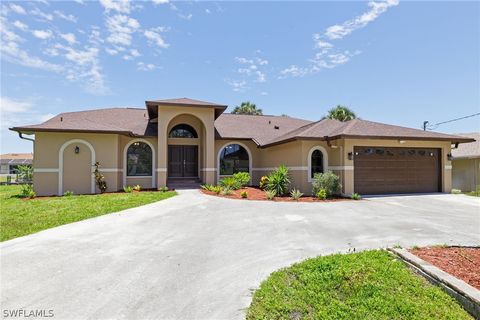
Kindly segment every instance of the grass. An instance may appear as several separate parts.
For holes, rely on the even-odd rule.
[[[467,192],[464,194],[471,196],[480,197],[480,189],[477,189],[477,190],[469,192]]]
[[[33,233],[46,229],[126,209],[150,203],[172,197],[177,194],[174,192],[152,192],[126,193],[113,193],[94,195],[84,195],[61,197],[41,198],[37,198],[30,200],[22,199],[17,196],[21,193],[21,186],[15,185],[8,186],[0,186],[0,241],[3,241]]]
[[[473,319],[454,300],[439,288],[429,284],[426,280],[415,275],[404,265],[386,251],[376,250],[352,254],[339,254],[309,259],[273,273],[263,282],[255,293],[247,314],[247,320],[258,319],[450,319]]]

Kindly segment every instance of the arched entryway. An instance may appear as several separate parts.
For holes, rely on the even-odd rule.
[[[87,141],[79,139],[74,139],[64,143],[60,149],[59,154],[59,187],[58,194],[62,195],[67,191],[71,191],[75,194],[84,194],[95,193],[95,185],[92,171],[95,160],[95,151],[92,145]]]
[[[201,178],[201,169],[203,161],[203,152],[202,148],[204,144],[204,127],[201,121],[195,116],[188,114],[182,114],[172,119],[167,129],[168,137],[168,160],[167,177],[170,182],[181,179],[198,180]]]

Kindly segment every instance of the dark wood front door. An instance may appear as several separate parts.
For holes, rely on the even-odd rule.
[[[440,156],[440,149],[420,148],[380,147],[354,147],[354,191],[361,194],[416,193],[422,193],[437,192],[441,191],[441,179]]]
[[[168,177],[174,178],[177,177],[179,178],[184,177],[198,177],[198,146],[184,145],[168,145]]]

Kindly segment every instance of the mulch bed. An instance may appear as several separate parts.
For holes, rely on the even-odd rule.
[[[446,272],[464,281],[474,287],[480,290],[480,247],[423,247],[425,248],[411,249],[409,250],[411,253],[436,266]]]
[[[204,194],[216,196],[226,198],[232,199],[249,200],[266,200],[271,201],[273,200],[268,200],[266,196],[264,191],[259,188],[251,187],[248,187],[237,190],[234,190],[231,195],[217,195],[216,193],[202,189],[201,190]],[[349,198],[339,197],[325,200],[321,200],[315,197],[309,196],[303,196],[297,201],[288,196],[281,197],[275,197],[273,201],[286,202],[335,202],[339,201],[352,200]],[[243,199],[240,194],[244,191],[247,191],[248,197]]]

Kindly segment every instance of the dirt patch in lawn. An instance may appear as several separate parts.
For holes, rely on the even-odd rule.
[[[232,199],[251,200],[265,200],[272,201],[272,200],[268,200],[264,191],[259,188],[251,187],[247,187],[237,190],[233,190],[231,195],[220,195],[213,192],[207,190],[201,189],[201,191],[205,194],[226,198]],[[273,201],[286,202],[336,202],[338,201],[353,200],[349,198],[339,197],[325,200],[321,200],[315,197],[309,196],[302,196],[299,200],[295,200],[289,196],[285,196],[281,197],[274,197]],[[247,192],[247,198],[242,198],[241,193],[245,191]]]
[[[446,272],[464,281],[474,287],[480,290],[480,247],[423,247],[425,248],[411,249],[409,250],[411,253],[436,266]]]

